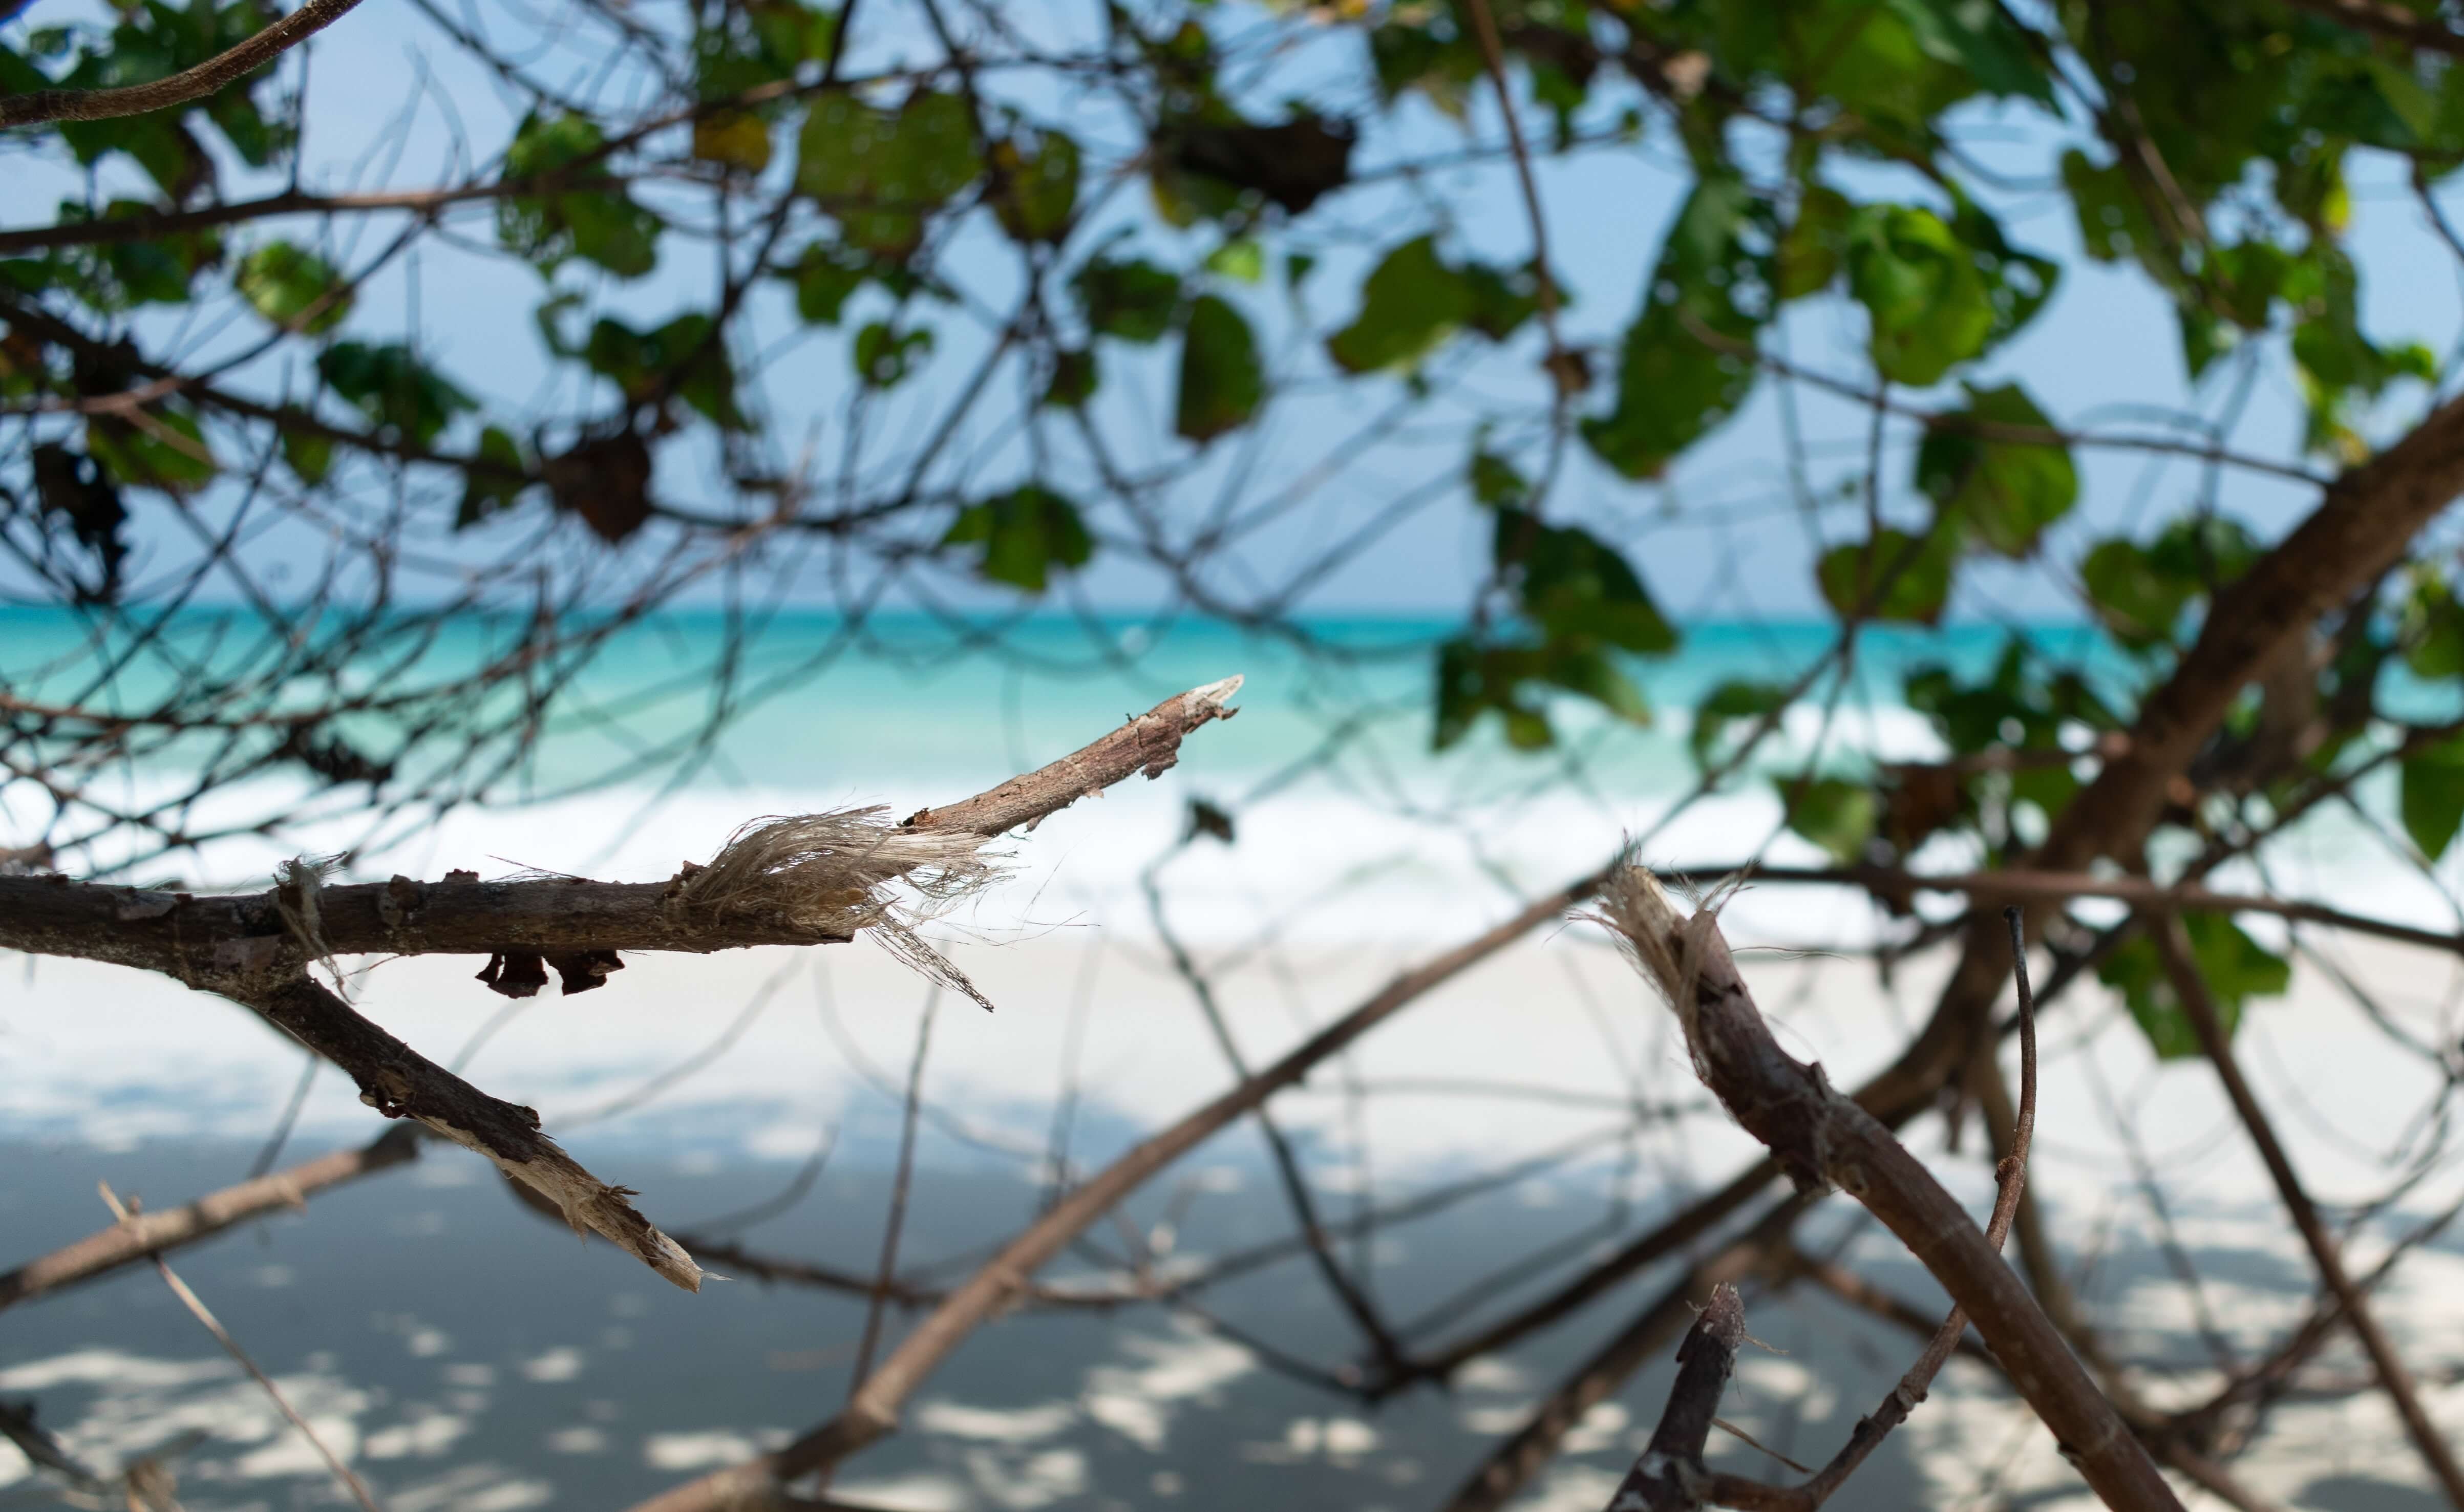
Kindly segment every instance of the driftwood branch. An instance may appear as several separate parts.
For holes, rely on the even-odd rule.
[[[137,1261],[205,1239],[253,1218],[275,1212],[300,1207],[314,1193],[416,1159],[420,1136],[411,1125],[397,1125],[365,1147],[337,1151],[211,1194],[181,1207],[138,1214],[0,1276],[0,1309],[107,1275]]]
[[[2242,1073],[2178,916],[2167,915],[2151,921],[2150,931],[2174,994],[2268,1171],[2323,1283],[2336,1300],[2421,1456],[2453,1505],[2464,1509],[2464,1471],[2446,1436],[2429,1415],[2408,1368],[2343,1263],[2340,1246],[2326,1227]]]
[[[897,825],[870,822],[870,810],[770,822],[749,828],[707,866],[693,866],[665,883],[616,883],[560,877],[484,882],[466,871],[430,884],[398,876],[387,883],[321,887],[316,896],[319,939],[326,954],[577,954],[602,951],[709,952],[760,946],[840,943],[878,922],[883,910],[871,892],[884,882],[962,860],[981,842],[1025,825],[1140,772],[1154,778],[1172,766],[1186,734],[1237,712],[1226,705],[1243,681],[1237,676],[1175,696],[1069,756],[946,808],[923,810]],[[277,969],[298,945],[281,887],[247,895],[198,895],[78,884],[62,877],[0,877],[0,949],[109,961],[183,976],[209,971]]]
[[[1933,1333],[1920,1356],[1878,1409],[1859,1420],[1847,1442],[1824,1467],[1800,1487],[1781,1488],[1725,1475],[1716,1479],[1708,1500],[1755,1512],[1813,1512],[1833,1496],[1927,1394],[1932,1382],[1967,1335],[1968,1315],[1955,1304]],[[2015,906],[2007,911],[2018,1004],[2022,1087],[2007,1155],[1996,1164],[1997,1196],[1984,1236],[1987,1243],[1996,1254],[2003,1248],[2020,1205],[2035,1118],[2037,1076],[2034,995],[2028,979],[2021,912]]]
[[[325,887],[311,866],[288,865],[277,887],[247,898],[215,898],[97,887],[56,878],[0,878],[0,948],[82,957],[150,969],[243,1004],[353,1077],[363,1103],[480,1153],[554,1206],[579,1231],[600,1234],[680,1287],[698,1290],[700,1267],[631,1205],[631,1190],[601,1181],[560,1149],[532,1109],[496,1099],[432,1063],[315,981],[308,968],[341,953],[491,953],[490,985],[534,991],[545,980],[542,953],[565,957],[567,992],[594,986],[626,949],[715,950],[757,944],[814,944],[845,940],[866,928],[883,931],[894,952],[964,990],[973,990],[905,928],[879,888],[902,877],[945,899],[990,874],[976,853],[986,841],[1142,770],[1153,777],[1172,765],[1184,734],[1221,716],[1243,680],[1235,676],[1174,697],[1070,756],[938,813],[927,810],[899,826],[873,823],[866,813],[769,820],[745,828],[706,866],[691,866],[665,885],[605,884],[565,878],[482,884],[465,874],[433,887],[398,878],[381,887]]]
[[[2179,1503],[2140,1443],[2087,1374],[1991,1242],[1925,1168],[1866,1109],[1833,1089],[1818,1066],[1797,1061],[1781,1050],[1760,1014],[1709,909],[1683,916],[1645,869],[1627,866],[1602,889],[1607,918],[1681,1021],[1699,1074],[1742,1128],[1765,1144],[1801,1191],[1835,1184],[1871,1210],[1936,1277],[2003,1363],[2014,1386],[2052,1431],[2098,1495],[2119,1512],[2177,1511]]]
[[[216,56],[167,78],[120,88],[89,90],[42,90],[0,98],[0,127],[21,126],[55,121],[92,121],[132,116],[203,99],[271,63],[283,53],[354,9],[361,0],[305,0],[298,9]]]

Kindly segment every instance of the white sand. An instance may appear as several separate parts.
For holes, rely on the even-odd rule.
[[[486,1046],[470,1074],[492,1092],[539,1107],[552,1129],[704,1049],[760,994],[770,997],[734,1043],[685,1083],[576,1140],[605,1177],[640,1187],[651,1217],[688,1179],[650,1145],[801,1159],[835,1125],[855,1159],[881,1159],[895,1106],[870,1080],[903,1078],[927,990],[881,952],[862,945],[801,953],[759,951],[702,958],[635,956],[603,992],[534,1002]],[[1399,1191],[1443,1171],[1493,1167],[1621,1119],[1616,1102],[1701,1103],[1666,1018],[1592,925],[1537,934],[1417,1003],[1276,1106],[1308,1139],[1312,1175],[1330,1190]],[[1189,992],[1142,931],[1073,926],[955,953],[1001,1012],[943,998],[926,1085],[941,1114],[1026,1156],[1041,1149],[1074,1041],[1081,1068],[1082,1160],[1098,1159],[1222,1090],[1231,1076]],[[119,1142],[157,1135],[261,1133],[298,1073],[301,1054],[231,1005],[131,972],[50,960],[0,962],[0,1132]],[[2036,1180],[2075,1258],[2152,1232],[2112,1109],[2131,1120],[2192,1250],[2290,1252],[2293,1242],[2259,1167],[2204,1064],[2153,1065],[2135,1028],[2101,991],[2079,991],[2048,1015]],[[2403,1137],[2439,1084],[2430,1067],[2395,1051],[2325,976],[2305,965],[2288,997],[2256,1003],[2238,1043],[2317,1196],[2329,1203],[2361,1200],[2386,1184],[2376,1157]],[[1903,972],[1895,998],[1857,961],[1749,954],[1749,971],[1786,1041],[1851,1086],[1885,1061],[1925,1014],[1940,964]],[[1221,943],[1201,951],[1242,1052],[1261,1065],[1423,954],[1425,946],[1302,944],[1228,956]],[[1965,1504],[1980,1466],[2002,1465],[2001,1492],[2075,1483],[2020,1408],[1962,1366],[1906,1432],[1941,1471],[1939,1505]],[[2288,1409],[2242,1473],[2281,1496],[2345,1467],[2404,1483],[2427,1483],[2378,1397]],[[442,1061],[504,1004],[469,978],[477,961],[429,960],[385,964],[357,984],[364,1011]],[[2421,1038],[2453,1046],[2457,1031],[2457,963],[2415,950],[2342,940],[2337,957]],[[2452,1247],[2414,1260],[2385,1303],[2409,1354],[2426,1367],[2464,1361],[2464,1266]],[[1752,1154],[1749,1142],[1714,1114],[1656,1123],[1640,1142],[1647,1193],[1712,1185]],[[2214,1282],[2208,1301],[2247,1349],[2300,1316],[2305,1298]],[[1749,1428],[1823,1385],[1788,1361],[1749,1360],[1731,1415]],[[376,1121],[328,1071],[311,1101],[302,1147],[370,1133]],[[2452,1160],[2355,1244],[2356,1267],[2373,1261],[2388,1236],[2455,1197]],[[2187,1325],[2187,1294],[2144,1287],[2128,1315],[2108,1318],[2123,1344]],[[1909,1133],[1949,1184],[1981,1207],[1989,1181],[1971,1130],[1966,1156],[1944,1155],[1938,1120]],[[1838,900],[1811,899],[1801,930],[1768,897],[1756,901],[1756,928],[1800,939],[1821,932]],[[1596,1473],[1572,1466],[1550,1483],[1549,1506],[1597,1504]],[[2142,1383],[2160,1401],[2191,1401],[2212,1378],[2197,1372]],[[1201,1150],[1195,1167],[1255,1160],[1244,1134]],[[2439,1418],[2464,1433],[2464,1387],[2428,1392]],[[869,1074],[824,1028],[824,994]],[[935,1159],[989,1158],[943,1137]],[[1644,1431],[1657,1404],[1634,1403]]]

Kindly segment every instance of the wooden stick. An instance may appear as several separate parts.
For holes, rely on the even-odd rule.
[[[2178,1512],[2179,1503],[2142,1445],[2089,1377],[1994,1246],[1930,1173],[1866,1109],[1833,1089],[1819,1068],[1787,1056],[1770,1033],[1709,909],[1681,916],[1646,870],[1628,866],[1603,888],[1606,917],[1678,1016],[1699,1074],[1741,1127],[1766,1145],[1802,1191],[1833,1183],[1874,1212],[1947,1290],[2004,1365],[2017,1390],[2054,1432],[2097,1494],[2118,1512]]]
[[[420,1134],[412,1125],[397,1125],[365,1147],[333,1152],[284,1171],[231,1186],[178,1208],[142,1213],[0,1275],[0,1309],[104,1276],[143,1260],[205,1239],[267,1213],[301,1207],[311,1194],[416,1159]]]

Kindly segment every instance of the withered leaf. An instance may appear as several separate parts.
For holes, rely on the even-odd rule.
[[[1882,835],[1903,857],[1937,831],[1959,819],[1965,800],[1960,772],[1947,764],[1908,763],[1886,766],[1886,800],[1881,827]]]
[[[129,515],[117,489],[92,458],[75,453],[55,442],[34,446],[30,456],[36,493],[45,515],[64,519],[77,542],[94,556],[102,572],[99,586],[79,586],[79,596],[107,603],[116,598],[127,547],[120,534]]]
[[[546,985],[547,977],[545,962],[540,954],[534,953],[502,953],[493,955],[475,978],[488,986],[493,992],[510,998],[527,998],[535,996]]]
[[[651,474],[651,458],[648,445],[638,433],[629,429],[581,442],[562,455],[546,459],[541,470],[557,509],[579,515],[595,534],[610,544],[620,544],[637,531],[651,515],[648,489]]]
[[[1235,825],[1231,815],[1221,807],[1204,799],[1193,799],[1190,802],[1188,818],[1188,835],[1193,839],[1200,835],[1210,836],[1227,844],[1235,842]]]
[[[1319,197],[1349,183],[1349,156],[1357,136],[1354,127],[1346,120],[1304,116],[1281,125],[1185,125],[1172,132],[1165,155],[1183,169],[1256,191],[1294,215],[1307,210]]]
[[[607,974],[623,969],[625,964],[617,953],[609,949],[547,955],[544,962],[560,974],[561,994],[569,996],[605,986]]]

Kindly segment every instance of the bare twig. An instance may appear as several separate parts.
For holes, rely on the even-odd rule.
[[[397,1125],[365,1147],[334,1152],[270,1175],[254,1178],[209,1194],[184,1206],[141,1214],[0,1275],[0,1309],[106,1275],[136,1261],[205,1239],[267,1213],[301,1206],[312,1194],[416,1159],[420,1133],[410,1125]]]
[[[1708,1435],[1734,1367],[1736,1350],[1746,1336],[1742,1300],[1734,1284],[1714,1285],[1707,1302],[1678,1349],[1679,1372],[1652,1437],[1607,1504],[1617,1512],[1687,1512],[1700,1504],[1706,1475],[1701,1463]]]
[[[2149,921],[2149,933],[2157,946],[2174,994],[2269,1172],[2322,1282],[2336,1299],[2422,1457],[2453,1504],[2464,1509],[2464,1471],[2446,1436],[2426,1412],[2409,1370],[2343,1264],[2341,1250],[2302,1185],[2271,1123],[2242,1073],[2178,916],[2168,915]]]
[[[1955,1304],[1938,1326],[1920,1356],[1878,1409],[1859,1419],[1845,1445],[1801,1487],[1780,1488],[1726,1476],[1716,1478],[1710,1500],[1761,1512],[1812,1512],[1831,1497],[1927,1394],[1931,1383],[1964,1339],[1969,1325],[1966,1310]],[[2022,1089],[2008,1155],[1997,1164],[1997,1197],[1984,1237],[1996,1253],[2006,1240],[2019,1205],[2035,1118],[2037,1078],[2035,1001],[2027,973],[2022,911],[2015,906],[2006,909],[2018,1005]]]
[[[2178,1502],[2146,1454],[1991,1242],[1927,1172],[1861,1106],[1833,1090],[1818,1067],[1795,1061],[1778,1047],[1738,972],[1710,909],[1687,918],[1678,913],[1648,871],[1629,866],[1602,889],[1607,918],[1678,1017],[1699,1073],[1742,1128],[1768,1146],[1801,1190],[1833,1182],[1873,1212],[1940,1281],[2001,1359],[2022,1395],[2055,1433],[2092,1487],[2117,1512],[2178,1508]]]
[[[861,1390],[869,1375],[883,1323],[895,1285],[898,1255],[913,1179],[922,1082],[940,994],[937,986],[926,996],[904,1099],[900,1146],[891,1200],[866,1319],[850,1380],[850,1395]]]
[[[383,1512],[364,1482],[349,1469],[290,1403],[274,1381],[253,1360],[197,1295],[156,1255],[151,1260],[167,1287],[260,1387],[283,1416],[304,1435],[331,1471],[364,1512]],[[106,1183],[99,1183],[99,1194],[118,1220],[124,1225],[133,1221],[133,1215]]]
[[[1536,901],[1505,922],[1405,975],[1272,1064],[1139,1145],[1071,1191],[1003,1248],[905,1337],[842,1413],[761,1459],[710,1475],[638,1504],[637,1512],[704,1512],[785,1506],[786,1483],[836,1462],[894,1431],[906,1400],[966,1338],[1029,1289],[1031,1275],[1147,1179],[1419,997],[1582,901],[1601,879],[1595,876]]]
[[[119,88],[91,90],[41,90],[0,98],[0,129],[54,121],[93,121],[137,115],[205,99],[275,60],[280,55],[354,9],[361,0],[305,0],[296,11],[216,56],[165,79]]]

